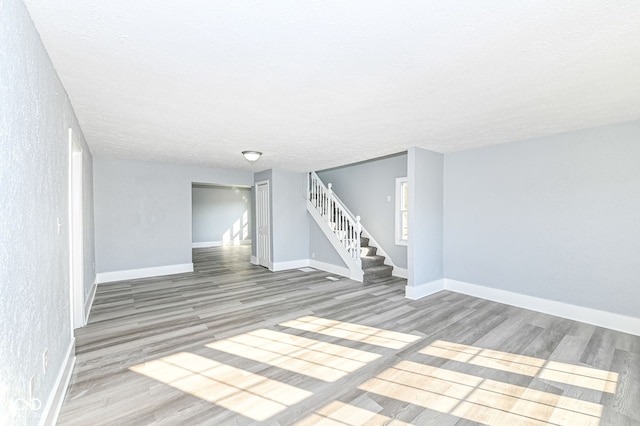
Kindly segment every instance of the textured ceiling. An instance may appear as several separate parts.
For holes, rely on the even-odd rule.
[[[94,155],[152,161],[256,170],[279,168],[302,171],[322,169],[394,153],[416,145],[439,152],[449,152],[640,118],[640,2],[633,0],[450,1],[339,1],[135,0],[25,0],[29,10],[71,100]],[[240,150],[262,150],[265,156],[252,166],[240,156]]]

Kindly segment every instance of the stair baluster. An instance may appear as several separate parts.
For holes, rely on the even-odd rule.
[[[348,252],[351,257],[360,263],[360,246],[359,237],[361,228],[357,219],[350,214],[335,197],[332,190],[332,184],[330,183],[325,187],[323,183],[317,177],[314,173],[310,173],[309,188],[308,192],[309,200],[327,223],[333,232]]]

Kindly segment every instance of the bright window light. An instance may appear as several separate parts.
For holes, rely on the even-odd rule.
[[[408,181],[406,177],[396,178],[396,195],[395,218],[395,241],[397,245],[407,245],[408,241],[408,208],[409,204],[408,193]]]

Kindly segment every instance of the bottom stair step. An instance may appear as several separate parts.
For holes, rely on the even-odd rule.
[[[364,269],[363,272],[364,272],[363,281],[365,282],[376,279],[381,278],[388,277],[392,276],[393,267],[389,265],[379,265],[381,266],[376,266]]]

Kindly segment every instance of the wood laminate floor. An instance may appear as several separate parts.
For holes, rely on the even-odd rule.
[[[293,270],[274,273],[249,264],[249,247],[194,249],[195,272],[164,277],[133,280],[99,286],[87,326],[77,331],[77,363],[57,424],[64,425],[204,425],[248,424],[349,425],[371,424],[458,425],[483,424],[508,425],[566,424],[571,425],[640,425],[640,337],[446,291],[414,302],[404,298],[405,280],[394,278],[365,285],[342,278],[332,282],[327,272]]]

